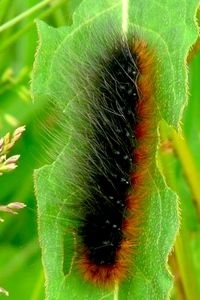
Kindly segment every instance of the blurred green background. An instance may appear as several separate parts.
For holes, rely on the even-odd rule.
[[[32,103],[30,92],[30,87],[31,73],[38,40],[36,26],[34,20],[38,18],[43,20],[49,24],[56,27],[72,23],[72,12],[81,0],[71,1],[62,0],[46,1],[40,1],[34,0],[24,1],[2,0],[0,3],[0,25],[4,24],[24,12],[28,13],[26,17],[16,24],[0,32],[0,133],[0,138],[7,132],[13,132],[15,128],[22,125],[26,125],[26,131],[12,150],[12,154],[20,154],[21,156],[17,169],[13,172],[5,174],[0,177],[0,204],[6,204],[13,201],[20,201],[26,203],[27,207],[21,211],[17,215],[1,214],[5,221],[0,224],[0,286],[8,290],[10,295],[8,299],[29,299],[34,300],[44,299],[44,281],[41,260],[41,256],[37,234],[37,225],[36,202],[34,195],[33,182],[33,170],[44,164],[44,150],[43,135],[40,131],[40,121],[50,118],[44,109],[45,103]],[[40,7],[32,14],[30,9],[41,3]]]
[[[39,125],[41,120],[48,122],[49,115],[45,113],[45,103],[32,103],[30,92],[31,71],[38,39],[34,19],[38,18],[56,27],[72,23],[72,13],[81,0],[68,1],[64,0],[44,1],[0,0],[0,24],[3,24],[24,12],[28,13],[20,22],[0,32],[0,120],[0,138],[7,132],[13,132],[16,127],[26,125],[26,131],[11,153],[21,155],[18,168],[13,172],[0,176],[0,203],[4,204],[14,201],[20,201],[27,204],[27,208],[20,211],[18,215],[0,214],[6,221],[0,224],[0,285],[8,290],[10,294],[10,299],[24,299],[37,300],[44,299],[44,280],[41,261],[41,255],[37,235],[37,223],[36,204],[33,186],[33,170],[41,166],[45,162],[44,151],[44,136]],[[161,168],[165,174],[167,182],[178,194],[180,198],[181,222],[181,230],[175,246],[175,250],[170,259],[171,268],[175,276],[175,287],[172,293],[172,299],[200,299],[200,225],[199,221],[200,205],[200,192],[194,192],[192,181],[199,177],[200,163],[200,95],[199,82],[200,74],[200,53],[195,53],[189,63],[189,104],[185,110],[182,125],[185,141],[179,153],[160,149],[159,155]],[[192,164],[192,173],[185,169],[184,156],[186,161],[190,157]],[[161,132],[163,140],[168,139],[168,126],[163,126]],[[33,14],[30,9],[39,4],[41,5]],[[190,170],[190,165],[186,168]]]

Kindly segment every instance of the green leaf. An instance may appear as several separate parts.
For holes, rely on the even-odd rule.
[[[164,2],[154,1],[143,0],[143,4],[133,5],[130,10],[130,21],[140,26],[155,34],[153,44],[155,46],[158,57],[158,81],[159,87],[157,95],[161,114],[161,117],[171,124],[177,126],[182,114],[184,106],[187,102],[187,83],[188,77],[186,63],[186,59],[190,48],[196,40],[198,35],[197,26],[197,22],[195,25],[195,15],[199,1],[188,1],[184,0],[176,2],[172,0],[162,1]]]
[[[80,172],[84,172],[83,177],[88,175],[84,167],[77,171],[76,160],[80,158],[80,164],[84,165],[82,153],[87,153],[87,141],[78,140],[75,130],[82,129],[84,120],[79,117],[87,110],[84,106],[84,94],[80,93],[76,98],[77,91],[74,83],[78,80],[82,80],[78,70],[74,68],[73,61],[85,63],[89,58],[91,54],[97,56],[104,51],[101,36],[110,35],[110,25],[117,33],[127,22],[129,31],[135,31],[141,34],[155,50],[156,58],[156,63],[155,67],[157,75],[156,90],[156,99],[161,118],[173,125],[177,126],[183,106],[186,100],[186,87],[187,77],[185,59],[189,48],[196,38],[197,30],[194,21],[194,17],[197,1],[180,1],[175,4],[173,0],[160,3],[156,1],[129,1],[128,10],[123,10],[121,5],[127,1],[101,0],[103,1],[84,0],[75,13],[73,25],[65,28],[53,29],[42,22],[38,22],[38,29],[40,40],[35,63],[32,87],[34,98],[39,101],[43,98],[50,98],[64,113],[65,119],[63,119],[65,135],[63,131],[63,150],[52,165],[46,166],[35,172],[35,179],[36,195],[38,203],[38,218],[40,242],[43,254],[43,262],[46,278],[46,291],[47,299],[71,300],[88,299],[121,299],[164,299],[168,298],[173,281],[167,266],[168,255],[173,246],[178,227],[178,210],[177,197],[166,185],[156,167],[150,172],[150,182],[153,190],[146,202],[142,216],[143,232],[140,237],[133,259],[134,263],[127,280],[112,290],[105,290],[86,283],[78,272],[74,263],[74,239],[70,230],[71,222],[66,216],[67,203],[71,203],[82,197],[84,192],[77,187],[85,182],[76,181]],[[89,54],[85,56],[85,47]]]

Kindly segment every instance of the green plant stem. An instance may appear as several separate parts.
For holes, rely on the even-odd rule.
[[[197,170],[190,151],[185,140],[173,129],[172,130],[172,136],[171,134],[173,144],[176,151],[179,157],[188,181],[191,187],[191,190],[194,197],[195,202],[196,201],[199,213],[200,213],[200,191],[199,186],[200,180],[198,170]]]
[[[180,270],[177,259],[175,251],[173,251],[173,252],[169,257],[169,261],[170,269],[171,269],[174,276],[174,288],[173,286],[174,291],[173,291],[170,299],[173,300],[186,300],[184,292],[183,284],[182,279],[180,275]]]
[[[181,234],[178,235],[175,246],[175,252],[178,265],[180,271],[179,275],[181,276],[181,281],[183,285],[184,291],[185,296],[187,300],[197,300],[199,295],[196,278],[195,279],[196,274],[191,260],[190,251],[190,247],[186,247],[185,241],[188,239],[188,235],[185,231],[185,229],[184,228],[184,233],[182,229]]]
[[[0,52],[5,51],[6,47],[7,48],[15,42],[22,36],[27,32],[33,27],[35,26],[35,23],[32,21],[30,21],[27,25],[10,37],[2,44],[0,48]],[[67,0],[60,0],[53,5],[55,6],[52,6],[47,9],[38,16],[38,18],[42,19],[48,16],[53,12],[55,12],[56,9],[66,1]]]
[[[5,23],[1,26],[0,27],[0,32],[4,31],[13,26],[25,18],[29,16],[37,11],[41,9],[53,1],[51,0],[45,0],[40,3],[36,5],[22,13],[11,20]]]

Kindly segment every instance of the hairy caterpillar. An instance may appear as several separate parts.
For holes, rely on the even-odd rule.
[[[133,249],[137,241],[138,231],[141,214],[141,206],[147,193],[147,169],[152,157],[151,147],[155,129],[153,89],[153,56],[146,42],[138,37],[131,37],[127,39],[123,36],[113,42],[113,46],[108,48],[101,57],[96,58],[96,68],[91,70],[90,78],[96,89],[88,92],[90,111],[88,120],[92,133],[89,137],[83,133],[83,138],[88,139],[88,154],[84,161],[89,175],[86,179],[88,188],[87,197],[80,201],[80,218],[76,230],[78,239],[77,256],[77,264],[85,279],[99,285],[111,286],[117,281],[123,280],[127,275]]]

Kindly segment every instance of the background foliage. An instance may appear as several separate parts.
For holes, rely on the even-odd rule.
[[[7,203],[13,201],[22,201],[27,204],[27,208],[15,216],[3,214],[5,222],[0,225],[0,285],[8,290],[10,294],[9,298],[14,300],[19,299],[44,300],[44,283],[43,272],[41,262],[41,255],[38,242],[37,229],[36,203],[34,195],[33,184],[33,170],[44,163],[43,158],[44,152],[42,146],[43,134],[40,133],[38,123],[46,117],[43,108],[45,104],[40,102],[33,104],[30,95],[30,81],[35,52],[37,45],[38,38],[34,19],[39,18],[56,27],[71,23],[71,16],[74,9],[80,1],[58,1],[60,0],[47,3],[33,14],[32,13],[15,25],[0,33],[1,38],[0,55],[0,136],[2,136],[8,131],[12,131],[18,126],[26,124],[27,128],[26,132],[13,150],[13,153],[20,153],[21,157],[18,168],[12,173],[6,174],[0,178],[0,203]],[[14,18],[23,12],[29,12],[29,9],[38,4],[38,0],[22,1],[4,0],[0,2],[0,23],[2,24]]]
[[[0,203],[5,203],[13,201],[24,201],[28,207],[15,216],[5,215],[5,222],[0,225],[1,242],[0,247],[0,285],[9,290],[11,299],[44,299],[44,281],[41,260],[41,255],[38,243],[37,232],[36,202],[33,193],[33,182],[32,175],[33,169],[38,168],[44,161],[42,143],[43,145],[43,136],[38,125],[39,120],[46,118],[48,123],[48,118],[43,109],[46,101],[32,104],[30,94],[30,75],[38,39],[34,22],[35,17],[44,20],[49,24],[56,27],[71,23],[72,12],[80,1],[58,1],[44,1],[45,5],[39,9],[33,14],[29,14],[15,25],[1,32],[0,59],[0,95],[1,99],[0,106],[0,136],[20,125],[26,124],[28,130],[12,152],[21,154],[19,166],[17,170],[0,178],[1,191],[0,196]],[[178,136],[172,136],[169,128],[164,124],[161,129],[163,141],[172,140],[169,148],[161,147],[160,156],[160,166],[165,174],[168,184],[174,188],[180,197],[181,219],[181,231],[175,246],[175,252],[170,258],[171,267],[175,275],[176,284],[173,293],[173,299],[199,299],[200,291],[200,225],[199,220],[200,196],[195,189],[195,183],[199,177],[200,163],[200,157],[199,153],[200,145],[200,93],[199,86],[200,54],[196,52],[189,63],[189,88],[190,92],[189,103],[184,113],[183,122],[183,134],[186,140],[182,145]],[[20,1],[2,0],[0,4],[0,24],[12,19],[19,14],[38,4],[38,0]]]

